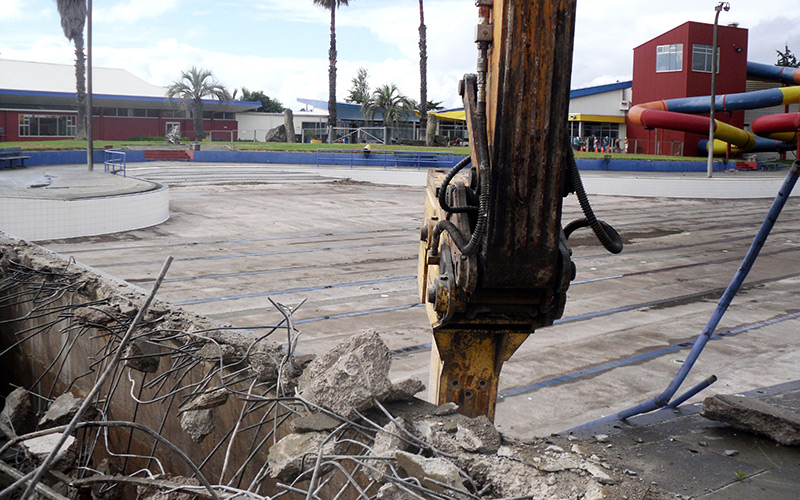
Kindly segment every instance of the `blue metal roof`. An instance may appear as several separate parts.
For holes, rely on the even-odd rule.
[[[361,104],[355,104],[337,102],[337,119],[349,121],[364,121],[365,119],[361,111]],[[321,109],[328,110],[328,101],[310,99],[298,98],[297,101],[304,104],[310,105],[316,108]],[[377,111],[372,120],[375,121],[383,121],[383,116],[381,111]],[[405,120],[413,122],[420,121],[418,117],[410,113]]]
[[[603,85],[572,90],[570,92],[570,99],[598,94],[610,91],[624,89],[632,87],[632,79],[631,81],[617,82],[616,83]]]
[[[632,87],[632,79],[631,81],[617,82],[616,83],[578,89],[572,90],[570,92],[570,99],[598,94],[615,90],[630,88]],[[327,102],[323,102],[324,106],[320,106],[313,104],[311,100],[297,99],[301,102],[313,105],[317,107],[323,107],[327,110]],[[438,111],[438,113],[444,113],[456,111],[464,111],[463,107],[453,108]],[[341,110],[343,105],[340,102],[337,109]],[[314,102],[322,103],[322,101],[313,101]],[[344,106],[351,106],[353,105],[344,104]],[[414,120],[418,122],[418,117]]]

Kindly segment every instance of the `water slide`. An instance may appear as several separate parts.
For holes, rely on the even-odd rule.
[[[732,153],[749,152],[785,151],[796,149],[800,124],[800,112],[759,117],[752,124],[753,133],[714,119],[714,154],[725,155],[729,143]],[[649,129],[658,128],[689,132],[707,135],[709,131],[709,117],[696,115],[710,113],[710,96],[703,96],[654,101],[636,105],[628,112],[630,120]],[[734,94],[715,95],[715,112],[722,112],[747,110],[800,103],[800,86],[794,86]],[[800,85],[800,69],[748,62],[747,69],[750,78]],[[706,151],[707,140],[699,143],[700,151]]]

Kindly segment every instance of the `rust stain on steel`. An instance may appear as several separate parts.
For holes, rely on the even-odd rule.
[[[490,55],[490,74],[487,101],[489,112],[489,133],[492,157],[493,210],[490,214],[486,246],[493,251],[485,260],[487,286],[502,288],[529,287],[554,288],[558,278],[558,249],[565,171],[559,167],[566,164],[566,135],[575,11],[575,0],[545,1],[526,1],[496,0],[493,13],[496,39],[501,41],[500,50],[496,46]]]

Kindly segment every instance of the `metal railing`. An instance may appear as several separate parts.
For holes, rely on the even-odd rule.
[[[126,152],[118,150],[108,149],[104,151],[104,168],[105,172],[115,174],[121,171],[124,177],[126,177]]]
[[[318,148],[316,152],[317,156],[316,161],[318,167],[322,165],[345,165],[350,167],[359,166],[403,167],[408,166],[416,167],[419,171],[422,167],[434,167],[444,165],[448,167],[452,166],[454,153],[448,152],[406,151],[382,150],[348,149]]]

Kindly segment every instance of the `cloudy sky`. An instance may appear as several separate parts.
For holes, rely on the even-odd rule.
[[[94,0],[94,66],[124,68],[155,85],[166,85],[179,77],[180,71],[193,65],[210,69],[226,87],[260,90],[297,110],[299,97],[327,100],[327,57],[330,13],[314,6],[311,0]],[[713,23],[715,0],[674,0],[667,2],[632,0],[578,0],[572,89],[631,79],[632,48],[688,20]],[[367,68],[371,86],[394,82],[407,95],[419,97],[418,44],[419,9],[417,0],[350,0],[350,5],[337,11],[338,65],[337,97],[342,101],[359,67]],[[475,48],[471,40],[477,13],[473,0],[425,0],[425,18],[428,31],[428,97],[449,106],[458,105],[456,81],[466,72],[474,72]],[[54,0],[0,0],[0,58],[73,64],[72,47],[63,35]],[[735,22],[750,30],[749,60],[774,64],[777,50],[785,45],[800,54],[800,15],[796,0],[732,0],[730,12],[721,13],[720,24]]]

